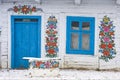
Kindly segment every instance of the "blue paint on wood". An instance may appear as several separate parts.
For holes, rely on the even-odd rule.
[[[94,38],[95,32],[94,34],[95,30],[95,18],[93,17],[83,17],[75,16],[77,17],[73,16],[67,16],[67,22],[66,26],[67,24],[66,35],[67,35],[66,38],[66,53],[69,54],[79,54],[90,55],[94,55]],[[90,45],[89,43],[90,47],[89,45],[90,49],[88,50],[84,50],[80,49],[82,48],[82,34],[89,34],[90,36]],[[78,45],[79,49],[72,49],[71,46],[71,41],[72,43],[71,39],[72,40],[71,34],[74,33],[79,34],[79,41]],[[90,22],[90,30],[89,31],[83,30],[82,29],[82,22]],[[73,21],[75,21],[79,22],[79,30],[73,30],[71,27],[73,26],[71,25]]]
[[[11,25],[12,26],[11,29],[12,33],[11,31],[11,42],[12,40],[11,48],[12,46],[11,54],[12,52],[11,57],[11,64],[12,62],[11,67],[14,68],[28,68],[28,61],[21,59],[24,57],[40,57],[40,52],[41,52],[40,48],[41,44],[40,45],[41,39],[40,35],[41,33],[41,27],[40,29],[41,25],[40,27],[41,23],[41,17],[39,16],[12,16],[11,19],[12,20]],[[30,19],[37,19],[37,21],[33,22],[35,21],[14,21],[17,19],[27,19],[25,18]]]

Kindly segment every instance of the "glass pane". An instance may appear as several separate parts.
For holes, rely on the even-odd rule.
[[[88,34],[82,34],[82,49],[85,50],[89,50],[90,46],[90,35]]]
[[[74,21],[73,20],[71,25],[73,30],[79,30],[79,23],[80,22]]]
[[[74,49],[78,49],[79,43],[79,34],[73,33],[71,35],[71,48]]]
[[[90,28],[90,22],[83,22],[82,25],[82,30],[89,30]]]
[[[38,22],[38,19],[33,19],[26,18],[22,19],[15,19],[15,22]]]

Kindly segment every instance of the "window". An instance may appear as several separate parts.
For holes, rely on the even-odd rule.
[[[67,33],[66,40],[67,38],[66,42],[67,40],[66,45],[66,52],[69,54],[83,54],[94,55],[94,31],[95,19],[92,17],[78,17],[68,16],[67,19],[67,29],[66,33],[67,31],[66,35]]]
[[[15,22],[38,22],[38,19],[31,19],[27,18],[29,19],[25,18],[26,19],[20,18],[21,19],[17,18],[16,17]]]

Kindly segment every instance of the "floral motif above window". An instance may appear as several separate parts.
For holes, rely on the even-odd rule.
[[[57,57],[58,49],[58,42],[57,44],[58,39],[58,35],[57,26],[57,18],[56,20],[55,16],[50,16],[48,19],[46,29],[46,35],[47,33],[46,39],[46,43],[45,48],[47,55],[46,53],[46,57],[51,57],[52,58],[53,57]]]
[[[19,13],[28,14],[32,14],[33,12],[42,11],[42,9],[40,8],[36,8],[35,6],[31,7],[30,5],[22,5],[24,6],[18,5],[20,6],[14,6],[13,8],[9,8],[8,11],[14,11],[16,13],[21,14]]]
[[[100,46],[99,44],[100,49],[99,52],[102,53],[100,59],[102,59],[106,61],[106,62],[109,61],[109,60],[114,58],[116,54],[115,45],[114,41],[115,37],[114,38],[115,33],[114,35],[115,31],[114,30],[115,26],[113,26],[113,21],[111,21],[109,17],[105,16],[104,17],[102,21],[101,20],[101,25],[99,26],[100,30],[99,34],[100,42]]]

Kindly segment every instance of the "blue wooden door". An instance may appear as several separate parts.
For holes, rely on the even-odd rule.
[[[15,17],[11,17],[13,18],[12,27],[12,68],[28,68],[29,63],[28,62],[28,61],[23,59],[23,57],[40,57],[40,18],[38,17],[27,17],[29,16],[21,18],[17,17],[13,16]]]

